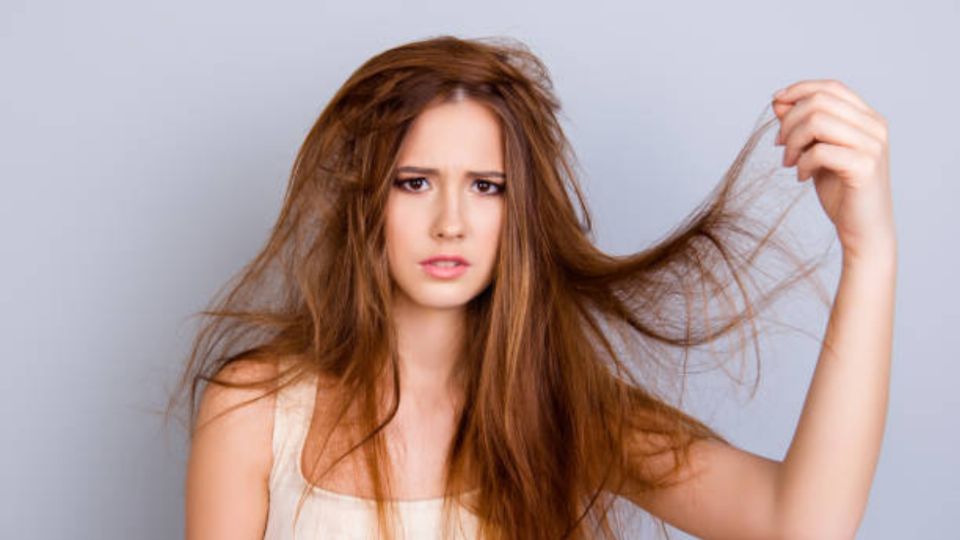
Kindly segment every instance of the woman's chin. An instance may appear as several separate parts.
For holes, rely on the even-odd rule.
[[[405,290],[402,295],[404,300],[422,308],[439,309],[463,309],[478,292],[461,285],[446,284],[446,286],[429,286],[419,287],[415,290]]]

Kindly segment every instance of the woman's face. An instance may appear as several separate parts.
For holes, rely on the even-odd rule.
[[[485,288],[490,282],[496,257],[505,204],[503,192],[505,183],[500,128],[495,114],[477,101],[466,100],[427,107],[414,121],[400,147],[397,174],[390,189],[386,209],[386,247],[391,276],[398,286],[398,293],[402,298],[426,307],[443,308],[460,308]],[[466,263],[452,268],[426,263],[428,259],[439,256],[461,257]]]

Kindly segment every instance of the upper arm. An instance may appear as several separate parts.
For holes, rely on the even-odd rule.
[[[262,539],[265,531],[268,503],[268,480],[273,458],[272,452],[273,408],[276,400],[273,395],[244,405],[223,414],[228,409],[262,394],[265,390],[233,388],[209,383],[204,390],[190,444],[186,482],[186,539]],[[242,359],[227,365],[216,377],[233,382],[248,382],[263,379],[276,373],[275,367]]]
[[[701,538],[714,539],[769,539],[779,537],[776,498],[780,462],[742,450],[719,440],[706,439],[693,442],[690,451],[690,463],[677,477],[679,481],[675,485],[640,495],[626,496],[629,500],[673,526]],[[654,467],[670,467],[674,462],[670,455],[655,458],[660,461]]]

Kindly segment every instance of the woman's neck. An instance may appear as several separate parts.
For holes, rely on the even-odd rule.
[[[455,375],[463,360],[465,311],[461,308],[440,309],[419,305],[407,299],[396,301],[393,312],[397,332],[401,395],[406,403],[415,408],[424,410],[456,404],[461,389]]]

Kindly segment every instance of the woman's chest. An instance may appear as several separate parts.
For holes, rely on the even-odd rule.
[[[399,410],[393,420],[380,432],[389,463],[389,477],[393,499],[423,499],[442,497],[447,456],[455,429],[452,419],[437,415],[413,415]],[[304,443],[301,467],[305,476],[323,489],[366,498],[373,497],[373,483],[367,466],[366,451],[362,446],[337,463],[338,458],[360,439],[359,434],[349,435],[343,430],[334,430],[324,450],[321,445],[329,427],[312,425]]]

